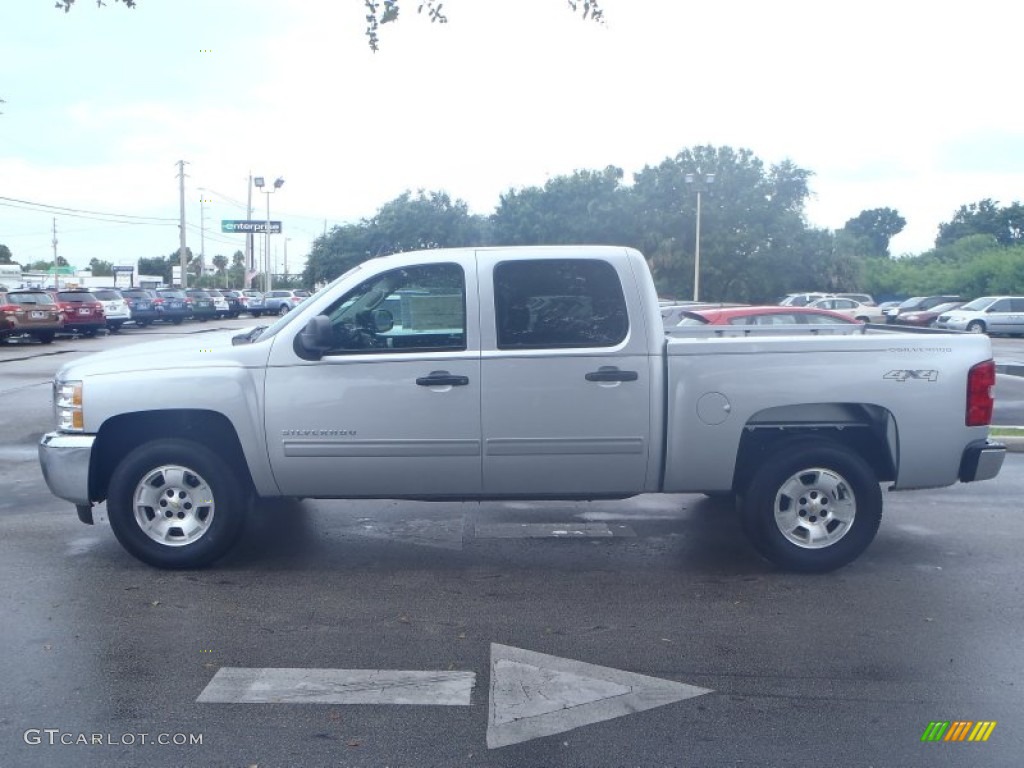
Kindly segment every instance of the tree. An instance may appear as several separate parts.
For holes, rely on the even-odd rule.
[[[372,218],[335,228],[314,241],[303,276],[304,284],[311,286],[330,281],[352,267],[370,258],[408,250],[483,244],[486,237],[486,219],[469,214],[467,204],[460,200],[452,201],[447,193],[420,190],[414,195],[409,191],[381,206]]]
[[[1001,245],[1010,245],[1024,242],[1024,205],[1018,202],[1002,208],[993,199],[985,199],[978,202],[961,206],[950,221],[939,225],[939,233],[935,243],[937,247],[949,245],[961,238],[976,234],[985,234],[993,236]]]
[[[857,217],[849,219],[842,229],[851,236],[863,240],[869,249],[868,255],[888,257],[891,238],[900,233],[906,225],[906,220],[894,209],[886,207],[862,211]]]
[[[212,263],[219,275],[224,275],[224,274],[229,263],[227,257],[217,253],[212,259]]]
[[[94,277],[103,276],[113,276],[113,263],[93,257],[89,263],[89,267]]]
[[[543,188],[533,187],[510,191],[500,196],[499,204],[491,219],[492,237],[496,243],[512,245],[535,244],[632,244],[637,238],[636,219],[631,214],[631,195],[621,184],[623,170],[609,165],[602,171],[576,171],[570,176],[561,176],[547,181]]]
[[[685,297],[692,296],[696,233],[696,192],[686,180],[688,175],[700,180],[713,173],[715,179],[702,194],[701,227],[701,298],[709,300],[773,301],[790,290],[807,290],[837,279],[850,271],[840,266],[829,236],[806,227],[803,214],[811,173],[788,160],[768,168],[749,150],[707,145],[686,149],[655,167],[646,167],[633,177],[633,209],[640,229],[635,244],[649,258],[658,288],[667,296]]]
[[[379,29],[382,24],[391,23],[398,19],[402,0],[363,0],[366,25],[366,34],[370,48],[375,52],[379,50]],[[588,19],[599,23],[603,22],[603,12],[599,6],[600,0],[565,0],[573,13],[580,13],[584,21]],[[426,14],[432,23],[447,23],[447,18],[442,11],[443,0],[418,0],[417,14]],[[74,4],[75,0],[55,0],[55,8],[69,12]],[[123,3],[126,8],[135,8],[138,0],[114,0]],[[97,6],[105,5],[103,0],[97,0]]]

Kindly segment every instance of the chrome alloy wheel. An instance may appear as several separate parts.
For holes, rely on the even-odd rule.
[[[189,468],[177,465],[164,465],[147,472],[135,489],[133,496],[134,518],[140,529],[152,540],[162,545],[176,547],[194,543],[206,534],[214,520],[215,504],[212,490],[204,478]]]
[[[856,515],[856,498],[851,487],[843,477],[832,470],[821,468],[808,468],[795,473],[780,486],[774,501],[774,518],[780,532],[791,543],[804,549],[819,549],[833,545],[849,532]]]

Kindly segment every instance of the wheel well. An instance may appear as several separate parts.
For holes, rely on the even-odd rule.
[[[238,471],[241,481],[251,489],[254,485],[234,426],[227,417],[215,411],[195,410],[158,410],[160,411],[136,412],[116,416],[103,423],[95,441],[92,453],[98,459],[91,464],[89,483],[90,498],[97,501],[105,500],[110,478],[115,468],[129,452],[152,440],[167,438],[187,439],[208,446]]]
[[[852,449],[871,467],[879,481],[891,481],[896,479],[896,424],[890,412],[877,406],[857,404],[833,403],[772,408],[755,415],[747,424],[741,439],[732,486],[741,495],[757,468],[769,453],[785,449],[788,445],[810,437],[823,438]]]

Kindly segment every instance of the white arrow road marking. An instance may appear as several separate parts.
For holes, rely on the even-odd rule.
[[[471,690],[475,684],[475,673],[460,671],[419,671],[274,668],[238,668],[226,667],[220,669],[196,700],[200,703],[315,703],[338,704],[397,704],[469,706]]]
[[[492,749],[563,732],[585,725],[603,721],[710,693],[708,689],[492,643],[487,746]]]

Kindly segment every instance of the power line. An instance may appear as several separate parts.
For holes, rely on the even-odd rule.
[[[59,212],[63,215],[80,214],[89,214],[111,218],[133,219],[148,222],[177,222],[177,219],[165,217],[143,216],[97,211],[60,206],[0,196],[0,201],[5,201],[11,207],[22,207],[31,206],[36,208]]]

